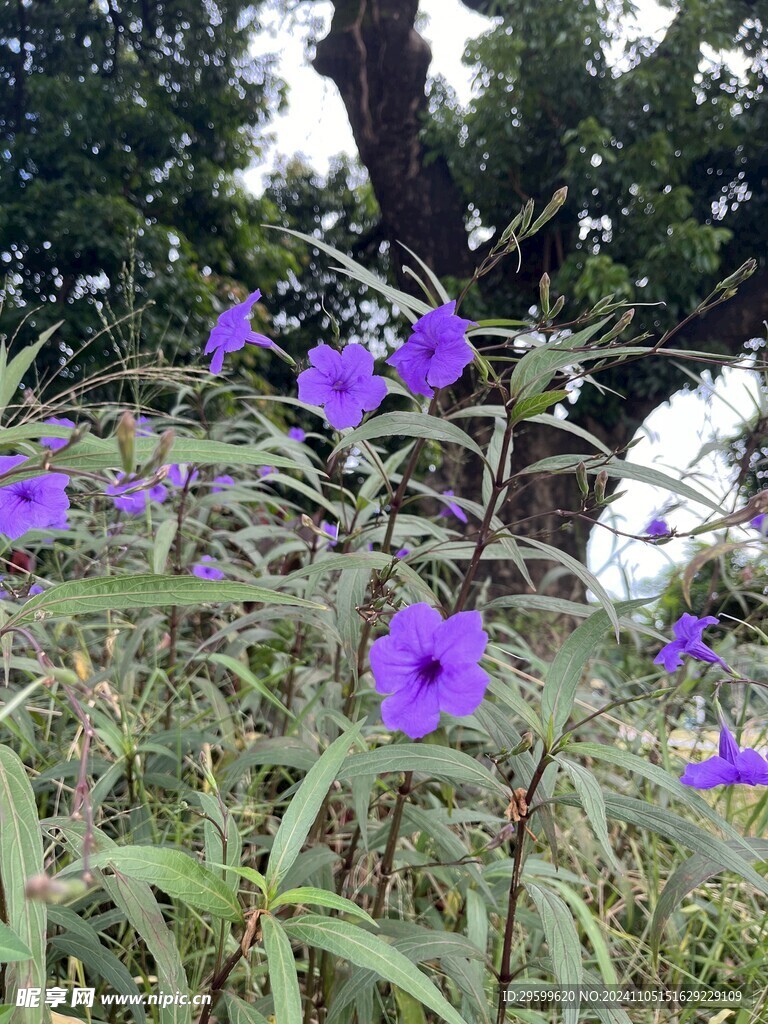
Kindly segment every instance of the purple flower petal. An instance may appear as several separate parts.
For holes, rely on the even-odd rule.
[[[373,375],[374,364],[372,355],[362,345],[350,344],[340,353],[326,345],[318,345],[309,352],[310,368],[299,374],[298,381],[299,400],[310,404],[322,406],[329,423],[336,429],[359,426],[364,412],[376,409],[386,395],[386,384],[383,378]]]
[[[417,603],[396,613],[392,618],[389,635],[375,640],[370,652],[370,663],[377,692],[390,695],[382,703],[382,716],[387,727],[400,729],[412,738],[420,738],[438,727],[440,710],[464,716],[475,710],[483,698],[489,679],[477,663],[484,653],[487,639],[479,612],[462,612],[444,621],[436,610],[424,603]]]
[[[287,435],[290,439],[300,443],[304,443],[306,436],[305,431],[299,427],[292,427],[288,429]]]
[[[219,316],[216,326],[212,330],[204,350],[204,354],[212,354],[210,369],[213,374],[218,374],[223,367],[224,355],[242,349],[246,343],[268,348],[276,348],[275,343],[264,335],[254,332],[251,327],[250,318],[252,308],[261,297],[261,292],[257,289],[246,300],[227,310]]]
[[[434,394],[433,387],[444,387],[458,380],[464,369],[474,359],[474,352],[464,336],[468,327],[474,326],[474,322],[460,318],[454,314],[456,303],[452,301],[424,315],[413,326],[412,333],[405,343],[387,360],[388,364],[394,366],[409,388],[416,393],[430,397]]]
[[[706,626],[718,624],[718,619],[713,616],[707,616],[700,619],[690,613],[686,613],[673,624],[674,641],[665,645],[654,660],[654,664],[662,664],[667,672],[671,672],[683,665],[681,654],[686,654],[700,661],[719,664],[727,671],[731,671],[728,665],[702,641],[701,636]]]
[[[66,474],[50,472],[23,480],[13,480],[0,486],[0,532],[13,541],[31,529],[66,528],[66,518],[70,503],[65,490],[71,480]],[[26,462],[26,456],[2,456],[0,460],[0,473],[4,473]]]
[[[41,439],[41,444],[53,451],[63,448],[68,442],[68,438],[45,437]],[[75,428],[75,422],[68,418],[62,417],[63,418],[51,417],[44,421],[46,424],[64,427]]]
[[[669,527],[665,519],[653,519],[646,527],[645,532],[647,536],[656,537],[665,536],[670,533]]]
[[[732,784],[738,781],[739,773],[735,765],[719,756],[715,756],[697,764],[689,764],[680,780],[685,785],[701,789],[708,789],[720,785]]]

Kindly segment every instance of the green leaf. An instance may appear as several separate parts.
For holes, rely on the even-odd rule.
[[[480,763],[462,752],[450,748],[429,744],[397,743],[371,751],[356,754],[346,760],[338,774],[339,781],[362,775],[378,775],[391,772],[403,772],[412,771],[443,780],[451,784],[463,782],[490,790],[508,799],[508,789]]]
[[[209,662],[220,664],[227,669],[249,687],[257,692],[269,703],[283,714],[288,716],[291,720],[295,720],[293,713],[288,710],[274,693],[267,688],[264,684],[248,667],[229,655],[217,654],[211,654],[206,657]]]
[[[40,613],[71,616],[109,610],[125,610],[133,608],[153,608],[221,603],[241,603],[246,601],[271,605],[289,605],[322,610],[324,606],[269,589],[237,582],[203,580],[193,576],[186,576],[139,574],[86,579],[59,584],[26,601],[24,605],[5,625],[4,631],[25,622],[36,619]]]
[[[644,832],[653,832],[692,851],[709,857],[723,869],[731,870],[754,886],[761,893],[768,896],[768,881],[756,872],[733,844],[729,844],[665,808],[655,806],[634,798],[611,794],[604,794],[607,816],[629,822]],[[553,799],[553,803],[574,806],[580,806],[579,798],[563,794]]]
[[[722,872],[722,865],[712,858],[700,853],[692,856],[678,866],[668,879],[654,909],[650,925],[650,939],[654,959],[658,958],[659,946],[663,930],[670,916],[687,895],[709,879]],[[768,839],[749,837],[743,841],[749,845],[753,858],[760,860],[768,860]],[[725,845],[744,855],[742,845],[728,840]]]
[[[318,905],[327,907],[359,918],[378,928],[376,921],[365,911],[350,900],[328,891],[313,887],[301,887],[284,891],[270,903],[270,911],[287,904]]]
[[[262,931],[274,1004],[275,1024],[298,1024],[302,1020],[301,997],[295,961],[289,940],[283,927],[276,919],[269,915],[264,915],[261,920]]]
[[[170,518],[162,521],[156,531],[153,543],[151,568],[154,575],[160,576],[164,574],[169,553],[177,532],[178,526],[177,518]]]
[[[521,549],[525,558],[543,558],[560,563],[581,581],[598,599],[613,625],[617,640],[619,635],[619,623],[614,604],[608,593],[599,581],[579,560],[551,545],[540,542],[529,537],[524,537],[524,544],[535,549],[539,554]]]
[[[622,874],[624,869],[618,860],[612,848],[608,831],[605,804],[601,788],[595,776],[584,767],[559,755],[556,760],[565,768],[579,796],[586,815],[609,863],[617,874]]]
[[[224,995],[227,1011],[227,1018],[228,1024],[269,1024],[269,1021],[255,1007],[229,992],[225,992]]]
[[[8,963],[14,961],[28,960],[32,957],[32,953],[26,944],[21,940],[17,934],[0,920],[0,963]]]
[[[463,1018],[451,1006],[429,979],[415,967],[404,955],[377,936],[370,935],[361,928],[336,919],[314,915],[306,915],[292,919],[285,924],[285,932],[293,939],[312,947],[323,949],[336,956],[342,957],[354,964],[371,970],[387,981],[407,992],[450,1024],[466,1024]]]
[[[516,400],[512,409],[512,423],[515,424],[541,414],[552,405],[567,399],[569,393],[564,390],[556,390]]]
[[[525,881],[525,887],[537,907],[549,948],[553,973],[559,985],[568,987],[581,985],[582,981],[582,951],[577,932],[569,909],[562,899],[551,891],[529,881]],[[563,1020],[565,1024],[578,1024],[579,1014],[578,1006],[564,1009]]]
[[[596,611],[570,634],[560,649],[547,673],[541,699],[541,715],[545,724],[551,719],[553,723],[555,736],[559,735],[568,720],[572,710],[578,685],[586,665],[596,648],[610,628],[611,623],[618,625],[617,609],[622,613],[647,604],[647,598],[619,603],[614,610],[614,615],[610,618],[605,610]]]
[[[581,331],[555,342],[551,342],[528,351],[518,362],[511,376],[509,386],[512,397],[518,397],[526,390],[530,396],[541,393],[552,379],[558,369],[571,364],[582,362],[590,355],[592,359],[603,357],[607,353],[574,351],[587,343],[611,318],[606,317]]]
[[[292,799],[284,815],[273,843],[265,874],[271,894],[276,893],[284,876],[298,856],[324,802],[329,789],[346,757],[350,746],[360,735],[361,724],[346,732],[332,743],[310,770]]]
[[[425,414],[402,412],[395,412],[377,416],[344,436],[331,453],[332,457],[347,448],[362,441],[386,437],[411,437],[456,444],[467,449],[484,461],[485,457],[481,449],[468,433],[447,420]]]
[[[25,888],[28,879],[44,873],[43,848],[36,802],[24,765],[15,753],[6,746],[0,746],[0,889],[3,895],[5,924],[29,952],[29,957],[9,963],[5,970],[5,1001],[15,1006],[17,989],[24,987],[46,988],[46,943],[47,917],[45,904],[27,898]],[[23,1008],[15,1008],[10,1019],[18,1024],[27,1024],[28,1014]]]
[[[33,363],[42,347],[48,342],[64,321],[58,322],[43,332],[35,343],[26,347],[5,366],[4,371],[0,377],[0,414],[11,402],[24,376]]]
[[[107,869],[156,886],[169,895],[187,904],[223,920],[242,921],[242,911],[234,895],[225,883],[191,856],[179,850],[146,846],[119,846],[91,857],[92,868]],[[62,874],[72,872],[74,866],[69,866]]]

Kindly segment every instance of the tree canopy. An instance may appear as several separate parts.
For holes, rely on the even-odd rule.
[[[269,62],[249,56],[249,42],[259,27],[254,6],[242,0],[218,4],[189,0],[110,0],[99,3],[71,0],[48,4],[21,0],[0,7],[0,257],[6,277],[3,327],[7,333],[33,308],[37,327],[63,317],[62,337],[75,347],[100,326],[94,299],[107,298],[117,310],[126,287],[136,292],[129,302],[156,301],[149,315],[154,337],[178,338],[183,328],[194,340],[209,321],[215,294],[252,288],[257,277],[265,283],[285,274],[285,259],[264,241],[260,223],[273,217],[273,211],[244,190],[234,176],[259,158],[262,129],[282,96]],[[123,266],[130,267],[131,283],[123,281]]]

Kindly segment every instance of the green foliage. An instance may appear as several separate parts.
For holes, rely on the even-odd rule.
[[[17,400],[20,373],[53,339],[4,356],[14,388],[3,397],[0,453],[24,452],[28,461],[4,469],[0,492],[53,472],[68,474],[69,529],[29,530],[0,553],[5,568],[0,627],[5,676],[0,691],[0,958],[5,961],[5,1001],[18,1021],[17,988],[82,980],[98,994],[200,993],[211,1000],[193,1019],[293,1024],[323,1007],[326,1023],[399,1019],[406,1023],[488,1024],[505,1016],[498,990],[514,979],[671,988],[692,983],[745,990],[761,977],[768,888],[760,836],[768,823],[766,787],[733,786],[705,796],[679,781],[681,766],[715,735],[715,716],[691,730],[691,698],[719,700],[742,727],[741,745],[761,746],[765,740],[764,633],[756,614],[746,630],[717,639],[735,672],[692,660],[662,686],[652,660],[663,641],[655,598],[618,603],[578,559],[523,531],[501,506],[506,491],[566,473],[579,478],[583,515],[596,516],[606,501],[605,480],[633,479],[664,488],[678,501],[699,501],[732,529],[722,501],[653,468],[634,466],[582,429],[589,451],[537,459],[512,477],[508,452],[531,419],[558,436],[573,426],[546,412],[590,366],[590,387],[606,363],[649,355],[621,340],[627,319],[603,302],[569,334],[547,346],[518,344],[518,326],[499,319],[474,326],[469,337],[488,378],[469,406],[444,387],[425,408],[394,380],[382,406],[357,427],[333,434],[321,427],[300,442],[286,436],[284,415],[322,424],[323,411],[303,405],[289,392],[268,395],[246,383],[196,376],[146,389],[169,414],[152,413],[139,436],[115,408],[67,410],[92,432],[44,424],[46,410]],[[463,611],[474,606],[489,637],[481,662],[491,682],[473,714],[445,716],[415,743],[382,725],[381,677],[371,678],[370,644],[391,630],[394,614],[423,601],[454,625],[446,646],[462,648]],[[528,581],[528,567],[545,558],[590,589],[585,603],[525,593],[487,601],[478,566],[511,564]],[[415,472],[424,451],[473,461],[477,491],[450,496]],[[322,242],[355,283],[414,319],[426,308]],[[120,465],[134,488],[166,486],[138,509],[120,509],[110,491]],[[192,1024],[190,1003],[131,1006],[132,1020]],[[517,628],[519,612],[557,614],[562,628],[550,644]],[[629,1016],[620,1007],[600,1011],[601,1020],[651,1024],[656,1006]],[[427,690],[436,653],[423,646],[430,659],[411,670]],[[148,412],[140,377],[130,381],[137,414]],[[547,1024],[549,1011],[525,1009],[525,1020]],[[199,474],[166,473],[169,458]],[[54,452],[40,445],[50,435],[68,441]],[[588,1013],[568,1006],[563,1019],[574,1024]],[[479,419],[493,426],[483,434],[468,427]],[[215,565],[224,579],[199,578]],[[683,1006],[681,1024],[696,1020]]]
[[[5,41],[0,59],[0,139],[4,153],[0,175],[0,246],[6,278],[4,326],[10,335],[21,318],[32,314],[30,325],[43,328],[66,313],[61,345],[44,363],[53,368],[88,341],[92,344],[70,367],[76,375],[96,363],[114,362],[115,352],[133,356],[137,339],[119,328],[95,342],[110,305],[122,313],[151,302],[144,319],[145,335],[170,350],[197,344],[219,302],[244,289],[267,288],[292,265],[257,226],[272,216],[273,208],[246,193],[233,176],[250,165],[260,152],[259,135],[270,113],[280,102],[279,85],[268,62],[249,56],[250,35],[258,28],[255,6],[237,1],[214,7],[192,0],[171,4],[128,0],[97,5],[65,0],[54,5],[22,3],[2,6],[0,34]]]

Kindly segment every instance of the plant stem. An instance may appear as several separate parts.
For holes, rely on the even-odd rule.
[[[379,919],[383,909],[388,881],[391,876],[396,846],[402,820],[405,803],[412,789],[413,771],[409,771],[405,775],[403,782],[399,789],[397,799],[392,817],[388,839],[384,854],[381,862],[379,880],[372,916]]]
[[[521,890],[520,881],[524,859],[523,855],[527,836],[527,823],[528,813],[517,824],[512,878],[510,885],[507,916],[504,935],[499,983],[499,992],[496,1024],[504,1024],[506,1009],[504,998],[505,989],[512,979],[511,958],[514,928]],[[542,755],[531,779],[526,795],[526,805],[530,807],[546,768],[550,761],[549,754],[545,751]]]

